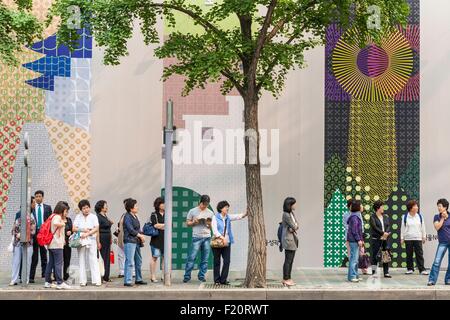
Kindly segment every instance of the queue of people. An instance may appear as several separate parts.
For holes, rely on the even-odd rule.
[[[78,205],[79,212],[73,222],[69,215],[69,204],[63,201],[58,202],[54,210],[44,202],[44,191],[36,191],[31,200],[31,214],[27,214],[27,260],[29,273],[24,281],[33,284],[39,257],[41,261],[42,275],[45,280],[44,288],[69,289],[69,269],[73,248],[77,248],[79,260],[79,286],[86,286],[88,281],[86,265],[89,265],[91,285],[99,286],[110,281],[112,233],[111,229],[114,223],[108,216],[108,203],[103,200],[96,202],[93,214],[89,200],[81,200]],[[192,238],[188,251],[183,280],[184,284],[191,280],[195,260],[200,254],[200,260],[197,277],[200,282],[205,282],[208,269],[208,258],[212,249],[214,263],[213,278],[216,285],[229,285],[228,277],[231,260],[231,248],[235,241],[231,222],[245,218],[248,213],[234,214],[229,213],[231,206],[227,201],[220,201],[217,205],[215,214],[210,208],[210,196],[202,195],[197,206],[188,211],[185,224],[192,229]],[[434,215],[434,226],[437,231],[439,243],[430,274],[425,267],[423,252],[426,235],[424,218],[419,212],[418,202],[414,200],[407,201],[407,211],[401,218],[400,240],[406,251],[406,274],[414,274],[414,257],[420,275],[429,275],[428,285],[432,286],[436,284],[441,264],[445,253],[450,250],[450,237],[449,202],[445,199],[439,199],[437,203],[438,214]],[[119,278],[124,278],[124,286],[146,285],[142,273],[142,252],[147,240],[140,222],[141,215],[137,200],[128,198],[123,201],[125,212],[119,220],[114,234],[117,238],[119,267]],[[348,212],[343,215],[343,220],[348,258],[348,269],[347,280],[356,283],[361,281],[358,269],[361,268],[363,274],[368,274],[368,265],[361,266],[361,257],[365,255],[366,228],[363,217],[364,208],[360,200],[351,199],[347,201]],[[369,220],[370,262],[373,276],[377,273],[378,266],[382,266],[384,278],[390,278],[389,265],[392,259],[391,249],[392,228],[391,221],[384,211],[384,203],[376,200],[373,205],[373,213]],[[285,251],[282,285],[293,286],[292,271],[295,254],[299,246],[300,221],[296,213],[296,198],[289,197],[284,200],[282,217],[278,233],[281,251]],[[154,228],[149,242],[150,260],[150,279],[152,283],[158,282],[156,270],[159,259],[163,280],[164,270],[164,223],[165,207],[163,197],[157,197],[154,202],[154,211],[144,220]],[[12,231],[12,249],[13,253],[11,285],[17,285],[21,278],[23,240],[21,236],[21,212],[17,212]],[[52,239],[44,245],[37,240],[40,231],[45,229],[46,223]],[[445,284],[450,284],[450,258],[449,267],[445,276]]]

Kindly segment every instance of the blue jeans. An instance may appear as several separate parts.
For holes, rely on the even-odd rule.
[[[445,277],[445,283],[448,284],[450,283],[450,243],[439,243],[434,261],[432,267],[429,278],[429,282],[436,284],[438,277],[441,264],[447,250],[449,251],[448,260],[448,264],[447,271]]]
[[[357,242],[351,242],[349,243],[350,247],[350,257],[349,261],[348,278],[349,281],[358,277],[358,272],[359,252],[359,246]]]
[[[135,282],[142,281],[142,271],[141,273],[142,258],[139,244],[133,243],[125,243],[124,246],[125,261],[124,272],[124,284],[131,284],[132,280],[132,269],[134,265],[135,271]]]
[[[211,238],[209,237],[207,238],[193,238],[191,247],[188,256],[187,262],[185,268],[185,272],[184,279],[188,281],[191,279],[191,273],[193,269],[195,260],[197,256],[199,249],[201,254],[201,260],[199,268],[198,278],[201,280],[205,279],[205,277],[208,267],[208,260],[210,252],[210,242]]]

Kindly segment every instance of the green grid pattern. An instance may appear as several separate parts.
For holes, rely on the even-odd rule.
[[[189,210],[197,206],[201,195],[190,189],[182,187],[173,187],[173,219],[172,242],[172,270],[184,270],[188,254],[192,240],[192,228],[187,227],[186,222],[186,218]],[[208,269],[212,269],[213,265],[212,253],[210,253],[208,265]],[[194,269],[198,269],[200,254],[198,254],[196,261],[194,265]],[[163,188],[160,195],[165,196],[165,190]]]
[[[343,259],[346,255],[345,238],[345,230],[342,221],[344,213],[348,211],[346,204],[345,196],[341,193],[339,189],[336,189],[330,203],[325,211],[324,222],[324,267],[336,267],[340,266]]]

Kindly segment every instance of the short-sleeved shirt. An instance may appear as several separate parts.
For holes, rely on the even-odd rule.
[[[97,216],[91,213],[89,213],[86,217],[81,213],[79,213],[76,217],[74,222],[73,225],[79,229],[92,229],[99,226],[99,224]],[[90,237],[87,238],[92,241],[96,241],[96,234],[88,236]]]
[[[442,226],[438,231],[438,239],[439,243],[450,243],[450,218],[447,218],[447,220],[444,220],[444,222]],[[439,222],[441,218],[441,216],[442,215],[438,214],[434,216],[434,222]]]
[[[65,233],[64,235],[65,228],[63,227],[56,227],[56,223],[60,224],[63,222],[61,216],[56,214],[52,219],[51,222],[51,231],[53,234],[53,238],[51,243],[49,244],[48,249],[63,249],[65,244]]]
[[[203,222],[193,226],[193,230],[192,237],[195,238],[206,238],[211,237],[211,229],[207,227],[205,223]],[[194,218],[198,218],[201,213],[203,218],[210,218],[211,220],[214,215],[214,214],[211,210],[207,209],[206,208],[203,212],[198,208],[200,207],[195,207],[189,211],[187,216],[187,220],[193,220]]]

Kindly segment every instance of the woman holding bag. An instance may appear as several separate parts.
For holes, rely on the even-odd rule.
[[[378,262],[382,262],[383,266],[384,278],[391,278],[391,275],[389,273],[389,257],[385,254],[389,254],[388,249],[387,241],[390,235],[390,221],[388,216],[384,214],[384,203],[381,201],[376,201],[373,206],[374,212],[370,219],[371,233],[371,245],[372,253],[371,251],[372,274],[375,274],[377,268]],[[385,257],[383,260],[383,256]]]
[[[226,201],[220,201],[217,206],[217,213],[212,217],[211,225],[213,233],[212,248],[214,259],[214,281],[216,285],[227,285],[230,283],[227,281],[230,263],[231,246],[234,242],[234,238],[231,226],[231,221],[241,220],[247,216],[247,212],[242,214],[229,214],[228,212],[231,205]],[[220,270],[221,260],[221,256],[223,260],[222,270]]]
[[[294,286],[295,284],[291,277],[292,267],[296,251],[298,248],[298,242],[297,231],[299,228],[299,224],[297,219],[294,214],[294,211],[296,206],[296,202],[295,198],[289,197],[285,199],[283,206],[282,225],[282,247],[285,252],[285,259],[283,267],[283,279],[282,284],[285,286]]]

